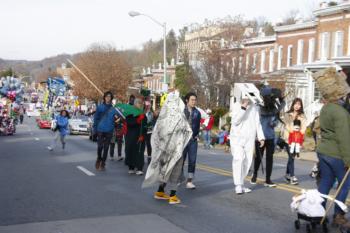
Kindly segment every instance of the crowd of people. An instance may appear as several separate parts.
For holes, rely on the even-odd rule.
[[[125,116],[112,105],[113,96],[112,92],[106,92],[103,97],[103,103],[98,105],[95,113],[93,129],[97,137],[97,157],[95,165],[96,170],[101,171],[105,170],[108,153],[113,161],[116,143],[118,148],[117,161],[125,160],[129,174],[144,175],[145,159],[144,154],[147,154],[148,165],[143,188],[158,184],[158,188],[154,194],[155,199],[167,200],[171,204],[177,204],[182,202],[177,195],[177,186],[184,182],[187,189],[195,189],[194,180],[195,176],[199,135],[202,130],[204,149],[211,149],[211,132],[214,122],[211,111],[207,111],[208,117],[204,128],[202,114],[197,106],[197,97],[195,93],[190,92],[182,99],[176,91],[169,94],[161,109],[153,112],[150,101],[135,96],[131,96],[128,104],[140,110],[143,114]],[[253,185],[257,183],[258,173],[263,157],[266,157],[265,187],[277,187],[271,179],[273,168],[273,159],[276,145],[285,151],[288,156],[285,177],[286,182],[292,185],[298,185],[299,181],[295,173],[295,161],[300,155],[308,125],[301,98],[295,98],[287,111],[283,113],[284,106],[280,93],[269,86],[264,86],[260,91],[264,105],[254,103],[248,95],[243,95],[241,99],[234,104],[231,114],[231,126],[229,130],[224,126],[219,133],[217,139],[220,144],[225,144],[231,148],[233,181],[236,195],[241,195],[253,191],[245,185],[245,180],[251,167],[254,172],[249,182]],[[317,143],[318,169],[320,180],[318,187],[318,191],[323,194],[328,195],[335,182],[340,183],[345,178],[344,185],[336,199],[345,202],[350,186],[350,181],[344,176],[350,164],[350,146],[348,142],[350,137],[349,99],[350,88],[346,82],[346,76],[331,67],[315,74],[315,81],[323,97],[324,105],[320,113],[312,122],[313,137]],[[62,111],[57,120],[57,131],[55,139],[50,149],[54,148],[59,138],[64,149],[67,124],[69,116],[66,111]],[[344,216],[343,210],[336,206],[334,212],[334,223],[348,227],[350,224]],[[187,179],[184,175],[184,165],[187,160]],[[125,143],[125,158],[122,157],[122,147]],[[276,134],[276,126],[281,126],[279,134]],[[170,191],[169,196],[165,191],[166,186]]]

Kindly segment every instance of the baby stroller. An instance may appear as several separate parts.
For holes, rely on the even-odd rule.
[[[326,195],[321,194],[315,189],[312,190],[302,190],[301,194],[293,197],[293,202],[292,200],[291,207],[292,211],[297,213],[297,219],[294,223],[296,230],[300,229],[301,225],[301,220],[307,222],[306,227],[306,232],[309,233],[317,229],[320,224],[322,229],[322,233],[327,233],[328,231],[327,220],[321,225],[321,221],[326,212],[322,204],[326,199],[333,199]],[[335,203],[345,212],[347,212],[347,206],[343,203],[335,199]]]

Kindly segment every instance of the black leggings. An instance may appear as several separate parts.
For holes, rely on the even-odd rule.
[[[109,146],[111,141],[112,135],[113,137],[112,133],[100,132],[98,132],[97,135],[98,135],[97,142],[98,146],[97,151],[97,160],[105,162],[107,158]],[[103,154],[102,152],[103,150]]]
[[[275,147],[274,140],[275,139],[269,139],[265,140],[265,143],[261,149],[260,147],[260,143],[258,142],[255,143],[256,154],[254,162],[254,176],[258,176],[257,175],[261,162],[262,157],[263,159],[264,152],[266,149],[266,182],[270,182],[271,181],[271,177],[273,164],[273,156]]]

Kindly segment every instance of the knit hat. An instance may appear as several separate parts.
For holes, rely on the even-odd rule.
[[[321,70],[312,75],[315,80],[316,84],[316,85],[319,90],[321,93],[322,97],[328,101],[334,102],[345,96],[349,93],[350,93],[350,88],[347,82],[346,83],[346,78],[347,78],[345,74],[341,72],[337,72],[337,70],[333,67],[322,70]]]

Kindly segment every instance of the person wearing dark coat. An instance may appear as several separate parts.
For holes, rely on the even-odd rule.
[[[144,158],[145,142],[145,136],[147,132],[147,121],[144,114],[142,114],[136,117],[132,115],[126,116],[127,132],[125,138],[126,139],[125,148],[125,163],[129,168],[129,174],[135,174],[135,168],[136,170],[136,175],[143,175]],[[141,99],[135,99],[135,107],[142,109],[143,108],[143,104]]]

